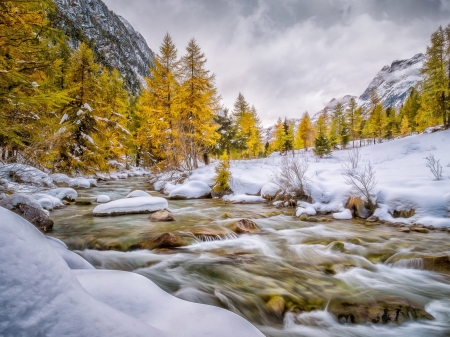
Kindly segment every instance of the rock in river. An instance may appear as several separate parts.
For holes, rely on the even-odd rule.
[[[166,210],[160,210],[150,215],[149,219],[153,222],[164,222],[175,221],[175,219],[171,212],[170,212]]]

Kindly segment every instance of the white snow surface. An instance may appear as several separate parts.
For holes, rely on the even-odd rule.
[[[298,207],[296,211],[296,216],[299,217],[303,214],[310,215],[312,216],[317,214],[316,210],[311,206],[306,206],[305,208],[303,207]]]
[[[68,251],[64,244],[57,239],[47,238],[28,222],[12,212],[0,208],[0,226],[2,233],[0,237],[0,254],[2,258],[0,265],[0,336],[46,336],[50,337],[69,336],[108,336],[112,337],[131,336],[173,337],[178,336],[252,337],[263,336],[257,329],[240,317],[228,311],[215,307],[187,302],[176,298],[166,293],[149,280],[140,275],[127,272],[96,270],[80,257]],[[69,265],[73,268],[83,267],[83,270],[70,270]]]
[[[46,190],[46,194],[50,195],[59,199],[62,200],[65,198],[72,199],[70,200],[74,200],[78,197],[78,193],[72,188],[57,188],[47,191]]]
[[[362,169],[370,161],[375,171],[377,183],[373,197],[378,198],[379,209],[376,214],[382,220],[408,224],[419,223],[427,226],[450,227],[450,130],[424,134],[420,134],[384,142],[380,144],[364,146],[360,149],[362,161],[357,169]],[[342,211],[350,196],[360,196],[346,183],[342,174],[346,171],[342,163],[347,160],[350,149],[333,152],[331,157],[318,159],[314,156],[311,150],[304,154],[310,163],[307,175],[310,181],[308,184],[313,204],[299,203],[300,208],[312,207],[317,211],[334,213]],[[239,161],[231,161],[232,189],[236,195],[244,194],[253,195],[260,193],[263,187],[270,183],[270,178],[276,171],[282,157],[278,154],[273,154],[268,158]],[[184,184],[171,191],[170,195],[183,188],[188,191],[192,180],[200,181],[207,185],[212,185],[215,174],[215,164],[196,169]],[[437,182],[427,167],[425,159],[430,154],[440,161],[443,168],[443,179]],[[391,216],[395,210],[409,210],[413,208],[416,212],[413,217],[406,219],[399,218],[394,220]]]
[[[91,183],[89,179],[78,177],[79,178],[74,178],[69,180],[69,187],[82,188],[89,188],[91,187]]]
[[[131,192],[125,197],[128,198],[145,197],[150,197],[152,196],[148,193],[144,191],[140,190],[136,190]]]
[[[113,201],[98,206],[94,208],[93,213],[95,215],[111,215],[125,213],[139,213],[154,212],[159,210],[168,209],[168,203],[166,199],[159,197],[153,197],[143,196],[145,197],[126,198]]]
[[[280,187],[277,185],[273,183],[269,182],[262,187],[261,192],[261,197],[266,198],[271,198],[275,197],[280,190]]]
[[[211,189],[206,182],[198,181],[194,181],[190,180],[179,186],[171,190],[169,194],[169,198],[178,198],[195,199],[205,197],[211,193]]]

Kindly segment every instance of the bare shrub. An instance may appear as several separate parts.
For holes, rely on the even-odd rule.
[[[354,148],[349,151],[348,150],[347,159],[345,162],[343,162],[344,167],[348,169],[349,170],[353,170],[357,169],[359,165],[362,160],[360,150],[359,148]]]
[[[299,197],[308,195],[307,183],[309,180],[306,175],[309,168],[308,160],[303,156],[294,155],[290,156],[282,156],[280,166],[275,170],[270,178],[270,181],[275,184],[285,193],[293,197]]]
[[[434,155],[430,155],[425,158],[426,162],[426,167],[428,167],[435,178],[438,181],[442,179],[443,177],[442,167],[440,163],[440,160],[436,160],[434,157]]]
[[[377,184],[375,173],[372,165],[370,161],[365,165],[364,169],[358,170],[347,170],[343,175],[347,184],[352,186],[361,196],[365,198],[370,210],[374,211],[377,203],[376,200],[372,200],[372,194]]]

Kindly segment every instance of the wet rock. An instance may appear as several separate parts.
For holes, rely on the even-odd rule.
[[[401,324],[412,319],[414,320],[423,319],[433,320],[434,318],[422,308],[407,299],[396,297],[388,297],[362,302],[356,302],[344,301],[337,299],[331,301],[328,308],[329,312],[335,316],[340,323],[344,323],[363,324],[367,323],[376,324],[386,324],[388,323]]]
[[[427,228],[421,227],[411,227],[411,230],[415,232],[422,233],[429,233],[429,230]]]
[[[229,195],[233,194],[233,191],[230,189],[226,191],[216,191],[213,186],[213,188],[211,190],[211,197],[214,198],[221,198],[225,196],[225,195]]]
[[[399,227],[399,232],[408,233],[410,233],[411,229],[408,227],[401,227],[400,229]]]
[[[160,210],[150,215],[149,219],[153,222],[164,222],[175,221],[175,219],[171,212],[170,212],[166,210]]]
[[[93,203],[91,199],[83,199],[77,198],[75,202],[75,205],[79,205],[83,206],[92,205],[92,203]]]
[[[365,207],[365,204],[363,200],[359,197],[350,197],[345,207],[346,208],[352,211],[352,216],[357,217],[365,219],[369,218],[370,214],[369,210]]]
[[[138,247],[131,247],[134,248],[139,248],[151,250],[159,248],[174,248],[181,247],[186,245],[180,237],[172,233],[165,233],[153,239],[143,242],[138,245]]]
[[[283,317],[281,316],[285,313],[286,302],[282,296],[276,295],[277,296],[272,296],[268,302],[267,301],[266,305],[270,311],[279,317]]]
[[[352,238],[348,240],[348,242],[356,245],[363,245],[364,243],[361,239],[357,238]]]
[[[231,230],[218,226],[216,227],[202,227],[194,228],[189,230],[192,235],[194,235],[196,239],[203,241],[210,241],[221,240],[229,238],[233,238],[237,237],[235,233],[230,231]]]
[[[409,218],[415,215],[415,210],[413,209],[409,209],[411,210],[394,210],[393,215],[392,213],[393,218]]]
[[[344,251],[344,243],[339,241],[338,241],[331,243],[330,249],[336,251],[340,251],[340,252]]]
[[[260,230],[259,226],[254,222],[250,220],[246,219],[243,219],[238,221],[231,224],[229,228],[234,232],[239,234],[243,234],[254,233],[261,231]]]
[[[233,217],[231,213],[225,212],[227,213],[223,213],[220,218],[223,219],[228,219],[233,218]]]
[[[379,220],[380,219],[376,216],[371,216],[365,220],[368,222],[378,222]]]
[[[9,196],[4,199],[0,201],[0,207],[3,207],[17,214],[31,223],[40,230],[44,232],[49,232],[52,230],[54,223],[49,217],[40,204],[35,201],[32,197],[26,195],[19,194],[15,195]]]
[[[450,257],[446,255],[444,256],[428,256],[423,258],[423,269],[436,272],[450,274]]]

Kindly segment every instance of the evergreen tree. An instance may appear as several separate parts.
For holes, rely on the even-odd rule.
[[[308,152],[308,148],[312,146],[313,134],[313,130],[311,125],[310,118],[308,112],[305,112],[302,117],[297,131],[296,138],[296,142],[295,142],[298,149],[303,148]]]
[[[357,138],[358,133],[359,129],[359,125],[360,121],[358,120],[359,116],[359,113],[357,105],[355,98],[352,97],[346,110],[346,114],[345,118],[348,122],[349,133],[350,139],[352,142],[352,146],[354,149],[355,145],[355,141]]]
[[[80,44],[79,50],[75,50],[70,60],[70,64],[64,82],[72,100],[62,108],[62,115],[60,123],[62,127],[58,133],[60,138],[55,149],[58,153],[55,159],[55,167],[58,171],[73,172],[93,172],[97,170],[107,170],[104,150],[101,145],[101,141],[106,136],[107,122],[101,115],[99,100],[99,95],[102,91],[100,84],[101,67],[95,63],[93,51],[84,44]]]
[[[212,190],[216,196],[221,196],[230,191],[230,185],[231,175],[229,158],[225,153],[221,158],[220,162],[215,168],[216,175],[214,179],[214,184]]]
[[[169,34],[166,34],[159,50],[159,54],[155,55],[154,63],[150,68],[151,77],[146,79],[147,88],[143,88],[141,95],[139,113],[141,124],[137,132],[137,142],[146,155],[146,162],[153,164],[159,162],[162,167],[167,168],[178,167],[180,160],[180,141],[179,137],[180,133],[178,129],[181,127],[177,109],[180,105],[179,94],[179,85],[178,81],[180,77],[179,68],[179,61],[177,58],[177,50]]]
[[[280,154],[284,154],[293,149],[293,139],[291,139],[292,132],[290,130],[289,124],[286,118],[285,119],[283,123],[283,127],[282,130],[283,134],[282,147],[280,152],[282,153]]]
[[[183,82],[180,88],[179,95],[180,102],[177,113],[177,123],[176,128],[179,133],[179,145],[181,152],[184,166],[188,170],[198,168],[198,158],[202,155],[206,155],[211,150],[216,143],[219,137],[216,132],[217,126],[214,121],[214,117],[219,108],[219,103],[220,97],[215,86],[215,75],[210,75],[208,70],[205,69],[206,59],[200,48],[193,38],[189,43],[186,49],[186,54],[181,58],[180,67],[180,72]]]
[[[414,87],[412,87],[409,95],[404,105],[401,107],[400,112],[401,120],[405,115],[408,120],[408,123],[412,131],[416,131],[417,125],[416,119],[421,106],[420,92]]]
[[[430,124],[443,123],[446,128],[450,127],[450,45],[450,25],[443,29],[441,26],[431,37],[431,45],[427,47],[426,58],[422,71],[424,76],[423,85],[422,105],[416,118],[419,125],[419,129],[423,129]]]
[[[59,54],[62,35],[59,31],[52,29],[47,16],[54,11],[54,3],[49,0],[41,1],[0,1],[0,139],[0,147],[2,151],[2,159],[9,159],[16,160],[15,156],[20,152],[37,165],[47,149],[51,144],[48,139],[53,132],[53,110],[68,100],[66,93],[59,87],[62,61]]]
[[[234,150],[241,150],[246,148],[246,144],[244,140],[238,137],[238,128],[228,110],[229,109],[224,108],[222,112],[218,113],[215,117],[215,122],[219,127],[217,131],[220,137],[215,147],[214,153],[218,155],[226,154],[228,158],[231,158],[231,152]]]
[[[330,154],[331,154],[331,145],[327,137],[327,128],[326,123],[325,116],[322,114],[318,119],[316,126],[316,133],[317,135],[314,142],[314,150],[315,155],[321,158]]]
[[[274,125],[274,129],[273,133],[274,135],[273,140],[271,145],[272,151],[282,151],[285,139],[285,133],[283,125],[283,121],[279,117],[277,121],[278,122]]]
[[[343,150],[349,142],[349,135],[348,126],[345,115],[343,106],[339,101],[335,107],[333,111],[331,127],[330,136],[333,145],[338,144],[340,145]]]
[[[386,112],[383,107],[379,102],[373,109],[368,122],[367,127],[370,128],[370,134],[374,139],[374,143],[376,138],[381,143],[383,136],[384,138],[384,133],[388,124],[387,115],[386,117]]]

